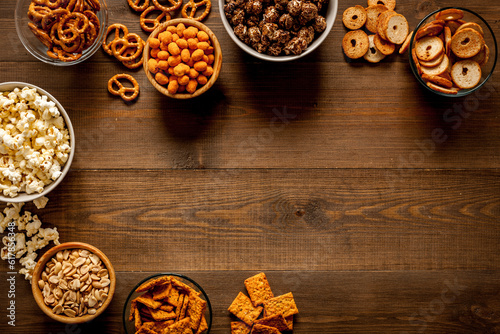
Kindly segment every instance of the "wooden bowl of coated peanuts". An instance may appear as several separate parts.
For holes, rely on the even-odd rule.
[[[38,260],[33,273],[32,282],[32,292],[36,302],[42,311],[52,319],[62,323],[77,324],[88,322],[99,316],[109,305],[114,295],[116,284],[116,278],[114,269],[108,258],[97,248],[89,244],[77,242],[68,242],[56,246],[50,249]]]
[[[174,99],[188,99],[196,97],[202,94],[212,87],[219,75],[222,63],[222,53],[220,45],[216,36],[207,26],[200,22],[183,18],[178,18],[166,22],[158,26],[150,35],[144,48],[144,58],[143,67],[149,82],[161,93]]]

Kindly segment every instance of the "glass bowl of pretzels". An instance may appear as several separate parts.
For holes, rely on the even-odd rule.
[[[108,19],[107,6],[105,0],[18,0],[15,11],[15,21],[17,33],[26,50],[37,59],[49,64],[61,66],[68,66],[80,63],[91,57],[99,48],[106,30]]]
[[[123,311],[123,323],[126,334],[145,333],[153,332],[158,333],[193,333],[206,334],[210,333],[212,321],[212,309],[208,296],[199,284],[185,275],[172,273],[158,273],[145,278],[138,283],[131,291],[125,303]]]
[[[493,32],[489,24],[478,14],[468,9],[456,7],[450,7],[437,10],[429,14],[419,23],[411,36],[409,47],[409,60],[412,71],[420,84],[435,94],[448,97],[458,97],[465,96],[479,89],[486,83],[493,73],[497,59],[497,43]]]

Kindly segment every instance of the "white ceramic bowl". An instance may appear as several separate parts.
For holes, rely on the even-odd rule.
[[[233,41],[243,50],[254,57],[264,60],[274,62],[283,62],[296,60],[313,52],[326,39],[334,24],[337,15],[338,5],[338,0],[330,0],[326,12],[325,17],[327,25],[325,30],[310,44],[304,52],[298,55],[270,56],[272,55],[263,54],[258,52],[250,46],[246,44],[236,36],[232,27],[226,18],[224,10],[225,0],[218,0],[219,10],[222,22],[227,32]]]
[[[74,156],[75,146],[75,139],[74,130],[69,117],[62,105],[50,94],[46,91],[39,87],[28,83],[18,82],[5,82],[0,84],[0,92],[11,91],[16,87],[21,89],[25,87],[35,88],[40,95],[46,95],[50,101],[54,102],[59,110],[64,120],[70,136],[70,144],[71,150],[68,159],[62,169],[62,174],[53,182],[45,186],[43,192],[31,194],[24,193],[20,193],[15,197],[4,196],[0,191],[0,201],[13,203],[30,202],[42,196],[45,196],[53,190],[64,178],[67,174],[69,170]]]

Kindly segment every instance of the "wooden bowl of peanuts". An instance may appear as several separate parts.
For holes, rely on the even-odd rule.
[[[84,323],[92,320],[104,312],[112,300],[116,285],[116,276],[112,265],[108,258],[99,249],[86,243],[74,242],[67,242],[54,247],[47,251],[38,261],[33,273],[32,284],[32,292],[36,302],[43,312],[51,318],[59,322],[70,324]]]
[[[215,34],[203,23],[189,19],[177,18],[166,22],[157,27],[150,35],[144,48],[144,69],[147,77],[151,83],[158,91],[167,96],[178,99],[189,99],[200,95],[207,91],[214,84],[218,77],[221,69],[222,59],[221,47]]]

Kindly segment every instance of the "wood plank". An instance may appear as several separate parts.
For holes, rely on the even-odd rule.
[[[20,80],[39,85],[55,95],[67,109],[76,131],[77,152],[73,167],[77,169],[123,168],[379,168],[499,168],[500,120],[496,115],[500,99],[499,89],[494,81],[480,91],[480,95],[462,99],[437,101],[420,89],[404,64],[398,64],[397,89],[392,89],[394,82],[382,82],[376,91],[369,88],[374,85],[366,80],[363,94],[351,88],[356,86],[359,77],[366,75],[374,81],[381,73],[375,69],[366,67],[354,75],[345,75],[326,64],[318,64],[317,68],[323,81],[317,89],[305,91],[294,85],[283,85],[271,90],[271,83],[258,87],[262,77],[246,75],[252,70],[228,64],[218,83],[204,97],[187,102],[174,101],[160,95],[150,86],[142,72],[137,76],[142,89],[138,102],[129,106],[106,92],[106,81],[120,68],[104,63],[89,63],[82,75],[77,68],[59,78],[47,79],[52,68],[39,68],[37,64],[30,64],[28,72],[8,72],[4,76],[5,80]],[[296,64],[294,74],[305,79],[311,68],[306,64]],[[30,71],[38,71],[40,76],[31,80],[29,76]],[[314,86],[312,78],[301,80],[307,85]],[[277,77],[281,83],[288,80],[287,75]],[[272,74],[263,76],[265,82],[270,82]],[[338,76],[338,85],[328,84]],[[3,63],[4,68],[14,64]]]
[[[294,333],[454,333],[458,334],[493,333],[499,329],[500,323],[499,291],[500,287],[499,271],[368,271],[354,272],[332,271],[265,271],[275,296],[292,291],[299,311],[294,323]],[[117,290],[114,299],[104,314],[91,323],[75,326],[68,326],[56,323],[42,313],[32,299],[29,283],[18,276],[16,282],[16,328],[8,326],[4,318],[0,323],[0,330],[14,334],[30,332],[39,333],[123,333],[122,316],[126,298],[133,287],[142,279],[156,272],[117,272]],[[249,271],[195,271],[181,272],[197,281],[205,290],[211,301],[213,312],[212,334],[229,333],[229,322],[235,319],[226,310],[239,291],[244,291],[243,280],[258,272],[250,269]],[[0,296],[0,305],[5,306],[12,300],[4,292]],[[4,283],[8,276],[2,271],[0,278]]]
[[[423,270],[443,269],[472,270],[500,269],[500,224],[499,172],[494,170],[476,171],[445,170],[433,172],[414,170],[409,174],[386,180],[385,171],[365,169],[361,170],[249,170],[244,172],[228,170],[72,171],[50,197],[49,205],[39,213],[43,221],[58,227],[62,241],[80,241],[94,244],[111,258],[118,271],[146,271],[150,268],[188,270],[195,268],[202,270],[283,270],[292,267],[296,270]]]

